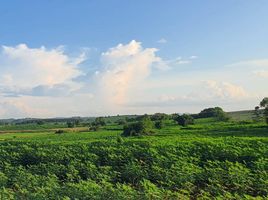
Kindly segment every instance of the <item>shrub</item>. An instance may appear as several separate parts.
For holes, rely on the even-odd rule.
[[[89,127],[89,131],[98,131],[100,128],[100,126],[98,125],[93,125]]]
[[[117,121],[118,125],[125,125],[127,123],[126,120],[127,119],[121,119]]]
[[[215,108],[207,108],[201,111],[196,117],[199,118],[206,118],[213,117],[220,121],[227,121],[229,120],[229,116],[224,112],[222,108],[218,107],[213,107]]]
[[[164,124],[162,120],[159,120],[155,122],[155,128],[160,129],[162,129],[164,126]]]
[[[103,117],[97,117],[93,123],[93,125],[101,126],[105,126],[106,124],[106,123]]]
[[[146,117],[140,121],[132,123],[126,124],[123,129],[124,130],[122,134],[122,136],[134,136],[147,135],[153,133],[152,128],[153,128],[153,124],[151,120],[150,119]]]
[[[266,97],[260,102],[260,106],[264,108],[264,114],[267,125],[268,123],[268,97]]]
[[[70,128],[74,128],[75,127],[75,123],[70,121],[67,122],[67,127]]]
[[[185,114],[181,115],[177,115],[177,117],[175,117],[175,121],[180,125],[183,126],[187,126],[193,124],[194,124],[194,119],[191,115]]]
[[[160,121],[166,119],[168,117],[167,114],[163,113],[156,113],[152,115],[151,118],[152,121]]]
[[[64,132],[64,130],[63,130],[59,129],[61,130],[57,130],[56,129],[55,134],[63,134]]]

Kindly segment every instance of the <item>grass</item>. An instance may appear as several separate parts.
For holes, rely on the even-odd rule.
[[[4,187],[5,199],[11,199],[10,195],[22,196],[26,199],[79,199],[119,199],[198,199],[197,196],[204,197],[199,199],[232,199],[225,197],[226,192],[235,199],[245,199],[247,195],[261,199],[266,199],[267,191],[264,186],[267,182],[266,170],[267,166],[268,126],[263,123],[230,121],[232,122],[219,122],[210,118],[205,119],[198,119],[195,124],[188,127],[181,127],[171,120],[165,122],[164,129],[154,129],[155,134],[136,137],[120,137],[123,127],[112,122],[95,132],[90,132],[87,127],[69,128],[64,128],[64,134],[55,134],[55,126],[44,129],[39,128],[19,130],[15,127],[11,130],[5,130],[0,134],[1,162],[0,178]],[[174,198],[181,194],[182,198]]]
[[[177,142],[192,141],[217,140],[222,140],[225,138],[234,138],[250,140],[257,140],[268,141],[268,127],[263,123],[251,123],[241,124],[237,122],[218,122],[210,118],[205,119],[200,119],[196,120],[196,124],[188,127],[180,127],[171,121],[167,121],[165,128],[159,130],[155,129],[155,134],[147,136],[137,137],[133,137],[123,138],[127,141],[150,141],[158,143],[172,142],[177,143]],[[87,127],[71,128],[65,128],[65,133],[61,134],[55,134],[55,130],[54,127],[49,129],[34,129],[27,132],[27,130],[22,131],[14,130],[0,134],[0,141],[18,141],[50,143],[84,143],[100,141],[116,140],[118,136],[122,133],[122,127],[115,124],[111,124],[98,131],[92,132],[87,131]]]

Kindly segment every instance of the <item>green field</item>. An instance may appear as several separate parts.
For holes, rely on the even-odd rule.
[[[15,126],[3,127],[0,136],[0,155],[1,159],[0,168],[1,199],[216,199],[268,199],[268,126],[263,122],[258,123],[233,120],[226,122],[220,122],[212,118],[196,119],[195,124],[185,127],[178,126],[173,120],[165,120],[165,126],[161,129],[154,129],[154,134],[134,137],[120,137],[124,127],[112,121],[97,131],[87,131],[87,127],[65,128],[65,132],[61,134],[55,134],[55,128],[48,125],[36,126],[32,129],[28,127],[21,131]]]

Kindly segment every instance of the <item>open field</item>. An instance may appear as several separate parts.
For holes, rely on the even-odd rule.
[[[11,130],[4,129],[0,136],[1,161],[0,170],[1,198],[6,199],[64,199],[208,199],[216,197],[223,199],[267,199],[268,189],[268,127],[262,122],[258,123],[248,122],[219,122],[211,118],[197,119],[195,124],[187,127],[181,127],[171,120],[166,120],[164,128],[154,130],[155,134],[135,137],[120,137],[124,127],[113,122],[103,126],[99,131],[88,131],[88,127],[64,128],[64,134],[55,134],[55,127],[43,129],[36,127],[31,130],[20,131],[15,128]]]

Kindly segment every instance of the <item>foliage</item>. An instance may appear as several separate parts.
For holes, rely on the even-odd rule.
[[[126,125],[127,122],[126,119],[120,119],[117,121],[118,125]]]
[[[99,126],[105,126],[106,124],[105,119],[102,117],[97,117],[93,123],[92,124],[92,125]]]
[[[159,121],[164,120],[168,118],[168,115],[164,113],[156,113],[154,114],[150,117],[152,121]]]
[[[96,125],[94,124],[89,127],[89,131],[96,131],[100,130],[100,125]]]
[[[68,121],[67,123],[67,127],[70,128],[74,128],[75,127],[75,123],[71,121]]]
[[[201,111],[197,116],[197,118],[204,118],[213,117],[219,120],[220,121],[228,121],[229,119],[229,118],[225,112],[224,112],[222,108],[218,107],[213,107],[215,108],[207,108]]]
[[[187,126],[193,124],[194,124],[194,119],[191,115],[185,114],[181,115],[177,115],[175,118],[175,120],[179,125],[183,126]]]
[[[127,124],[123,127],[123,131],[122,136],[136,136],[152,134],[153,132],[152,127],[153,129],[153,124],[149,117],[143,117],[140,121]]]
[[[252,117],[253,121],[257,122],[261,121],[262,116],[261,115],[261,111],[259,106],[255,106],[254,112]]]
[[[267,199],[268,195],[268,135],[267,126],[262,122],[237,122],[233,121],[225,122],[219,121],[213,118],[200,118],[195,120],[195,124],[185,128],[179,128],[174,121],[165,119],[165,127],[151,135],[143,135],[143,137],[121,137],[122,129],[115,120],[110,124],[103,127],[98,131],[93,133],[85,132],[68,132],[68,134],[55,134],[55,129],[47,129],[47,132],[19,132],[0,134],[0,199],[124,199],[128,200],[133,199]],[[132,123],[142,123],[151,131],[154,125],[149,116],[143,116],[140,120]]]
[[[268,97],[266,97],[260,102],[260,106],[264,108],[264,114],[267,125],[268,123]]]
[[[17,198],[22,196],[26,199],[60,199],[64,197],[68,199],[187,199],[197,197],[217,197],[223,199],[228,195],[242,198],[246,195],[253,198],[259,196],[260,199],[267,197],[268,192],[267,188],[268,174],[267,142],[244,140],[231,138],[220,141],[194,141],[186,143],[173,143],[169,140],[164,146],[147,141],[125,141],[95,142],[88,144],[52,144],[17,142],[4,142],[0,147],[1,154],[0,159],[4,162],[0,162],[0,182],[2,190],[2,195]]]
[[[64,132],[64,130],[60,129],[58,130],[57,131],[56,129],[55,134],[63,134]]]
[[[155,121],[155,128],[160,129],[162,129],[164,127],[164,123],[163,120],[159,120]]]

